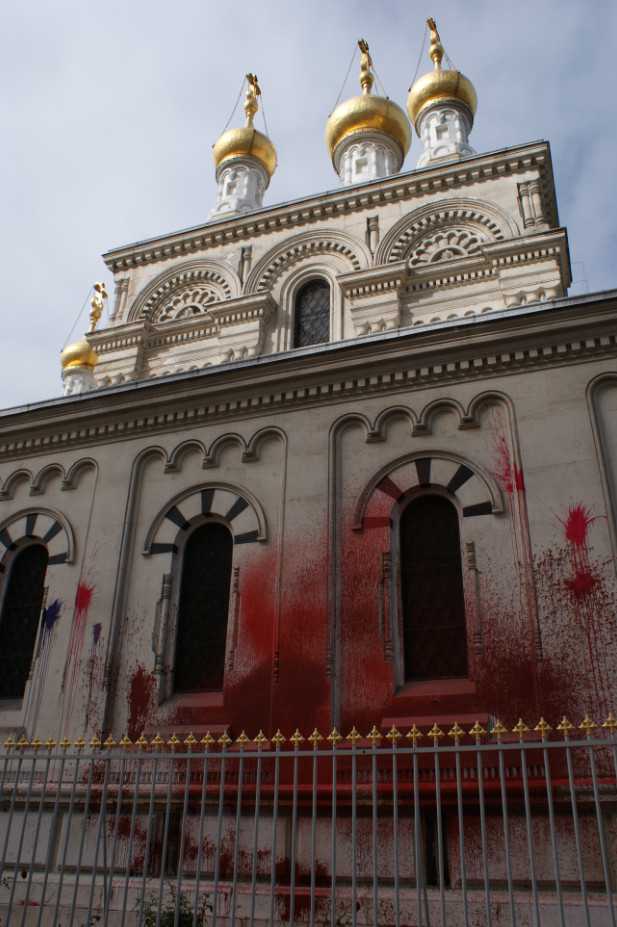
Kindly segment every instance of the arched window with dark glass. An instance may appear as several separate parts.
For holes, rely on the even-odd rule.
[[[404,510],[400,522],[400,545],[403,621],[405,681],[465,677],[468,671],[465,613],[458,513],[453,503],[443,496],[435,494],[426,494],[413,499]]]
[[[301,347],[328,342],[330,338],[330,287],[327,281],[320,279],[314,279],[303,285],[296,294],[294,310],[294,347]]]
[[[233,538],[227,527],[219,522],[206,522],[191,533],[184,547],[180,590],[174,672],[174,688],[178,692],[221,691],[223,686],[233,547]]]
[[[0,618],[0,699],[22,699],[31,667],[44,598],[44,584],[48,558],[47,548],[43,544],[34,543],[17,550],[9,567]]]

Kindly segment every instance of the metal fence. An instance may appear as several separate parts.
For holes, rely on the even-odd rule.
[[[482,727],[399,731],[320,735],[263,736],[179,738],[113,742],[7,741],[0,756],[0,923],[2,927],[95,925],[181,925],[328,924],[332,927],[364,925],[578,925],[616,925],[614,889],[617,878],[617,722],[612,715],[599,727],[587,718],[576,728],[565,719],[553,731],[543,720],[531,731],[521,720],[511,732],[498,722],[487,732]]]

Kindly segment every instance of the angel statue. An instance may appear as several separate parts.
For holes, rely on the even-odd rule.
[[[103,312],[105,302],[108,296],[104,282],[96,282],[93,287],[94,293],[91,300],[90,323],[89,333],[94,332],[101,317]]]
[[[247,90],[245,98],[244,108],[247,120],[247,126],[252,127],[253,123],[253,119],[258,110],[259,106],[257,97],[261,96],[261,90],[258,81],[257,75],[247,72],[246,77],[248,84]]]
[[[365,93],[370,93],[374,80],[372,72],[373,62],[369,50],[369,46],[366,40],[362,39],[357,41],[360,52],[360,83],[362,88]]]

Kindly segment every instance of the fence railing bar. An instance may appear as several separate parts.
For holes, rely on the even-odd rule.
[[[41,927],[43,915],[45,908],[46,895],[50,871],[52,867],[52,863],[56,838],[56,831],[58,824],[60,809],[60,800],[61,790],[59,786],[55,789],[55,796],[47,846],[43,879],[40,895],[39,909],[37,921],[37,927]],[[58,780],[62,782],[64,774],[64,768],[66,761],[66,751],[63,751],[60,762],[60,770]]]
[[[395,927],[400,927],[400,865],[399,832],[398,783],[398,758],[396,737],[392,737],[392,776],[393,790],[392,813],[393,839],[394,893],[394,905]]]
[[[108,919],[114,883],[114,874],[116,866],[116,857],[118,846],[119,825],[122,806],[125,775],[127,766],[130,762],[131,757],[129,753],[123,753],[120,767],[115,809],[113,820],[112,838],[110,863],[104,867],[104,875],[107,879],[107,885],[104,886],[104,913],[105,923]],[[87,927],[90,927],[90,919],[91,913],[89,910],[88,915]]]
[[[30,861],[28,868],[28,878],[21,920],[20,927],[24,927],[30,898],[36,855],[39,843],[40,828],[42,820],[45,801],[47,790],[47,786],[52,759],[50,750],[48,752],[45,761],[45,768],[43,782],[36,819],[35,832],[34,838],[32,844],[32,849]],[[26,822],[24,819],[24,827]]]
[[[224,744],[222,753],[218,754],[219,764],[219,791],[217,813],[217,824],[214,869],[213,908],[213,923],[212,927],[216,927],[218,915],[218,908],[220,868],[220,857],[225,789],[225,774],[227,754],[226,744]]]
[[[543,750],[543,761],[549,819],[549,829],[557,898],[559,907],[560,927],[566,927],[564,904],[562,891],[557,837],[550,765],[550,759],[548,750]]]
[[[257,872],[259,833],[259,825],[261,806],[261,788],[262,766],[262,757],[260,753],[257,758],[256,769],[256,782],[254,812],[253,839],[252,844],[251,892],[250,915],[250,927],[254,927],[255,914]]]
[[[151,869],[150,862],[152,850],[152,838],[154,829],[156,825],[155,818],[154,809],[156,786],[158,771],[160,760],[157,755],[152,759],[151,770],[151,777],[148,806],[148,816],[146,831],[146,837],[143,860],[141,882],[141,894],[139,900],[138,927],[143,927],[145,916],[147,879]]]
[[[423,927],[422,893],[423,881],[421,854],[421,828],[419,782],[418,755],[415,751],[412,756],[412,777],[413,799],[414,846],[414,862],[416,889],[416,914],[418,927]]]
[[[379,897],[378,874],[378,814],[377,791],[377,759],[376,754],[374,751],[371,757],[371,795],[372,817],[372,838],[371,842],[372,850],[372,888],[373,922],[376,926],[379,922]]]
[[[441,782],[440,759],[439,753],[436,750],[434,759],[435,783],[436,820],[437,842],[438,868],[438,876],[440,907],[440,924],[445,927],[446,922],[446,912],[444,858],[443,819],[441,793]]]
[[[28,815],[32,793],[32,789],[36,773],[37,756],[36,751],[32,758],[32,762],[26,797],[23,810],[23,820],[16,854],[9,900],[6,925],[10,927],[15,891],[17,885],[25,835],[28,821]]]
[[[499,751],[499,776],[501,795],[501,804],[505,859],[506,863],[506,873],[511,922],[512,927],[516,927],[517,920],[513,886],[512,865],[509,826],[508,803],[505,769],[505,764],[504,753]]]
[[[234,845],[231,898],[231,927],[235,927],[236,919],[237,898],[238,888],[238,874],[239,858],[241,817],[243,790],[244,766],[244,753],[241,751],[238,766],[238,776],[236,804]]]
[[[56,890],[56,900],[52,924],[58,923],[58,914],[60,905],[67,859],[75,800],[77,783],[79,775],[80,763],[79,754],[71,760],[74,764],[74,771],[70,795],[68,812],[64,817],[64,821],[65,835],[61,858],[59,879]],[[40,927],[43,910],[42,907],[39,916],[39,927]],[[66,750],[63,755],[66,760]],[[92,766],[90,766],[90,777],[91,775]]]
[[[167,771],[168,778],[166,796],[164,821],[159,864],[159,874],[158,901],[156,915],[156,927],[160,927],[163,904],[165,876],[166,872],[168,848],[169,830],[171,815],[171,805],[172,783],[175,765],[177,761],[172,748],[172,752],[169,756],[167,767]]]
[[[128,898],[129,882],[132,865],[132,859],[135,836],[139,791],[143,763],[143,759],[140,754],[136,761],[136,768],[131,810],[129,837],[126,855],[126,859],[123,892],[121,919],[120,927],[125,927]]]
[[[481,752],[478,751],[476,758],[476,773],[480,822],[480,828],[482,859],[484,891],[484,908],[486,927],[491,927],[492,923],[492,912],[490,878],[488,856],[488,847],[486,823],[486,812],[484,790],[484,769]]]
[[[203,759],[202,788],[201,791],[200,810],[198,830],[198,844],[193,902],[192,927],[197,927],[197,923],[199,900],[199,894],[203,853],[204,831],[205,827],[207,799],[208,777],[209,754],[206,750]]]
[[[331,871],[330,902],[330,927],[336,927],[337,920],[336,907],[337,879],[337,869],[336,865],[337,853],[337,837],[336,833],[337,817],[337,768],[336,739],[332,739],[332,757],[331,778],[332,786],[330,839],[331,847],[330,861]]]
[[[87,833],[86,823],[89,815],[94,769],[94,763],[90,762],[88,767],[86,793],[85,797],[79,848],[74,879],[70,916],[69,927],[73,925],[76,911],[84,850]],[[92,877],[89,895],[89,908],[91,909],[96,879],[98,851],[102,822],[106,811],[106,802],[108,773],[110,758],[105,758],[104,763],[104,779],[102,795],[97,824],[97,838],[94,863],[92,869]]]
[[[616,927],[611,877],[607,849],[603,815],[599,792],[596,765],[594,753],[592,748],[588,748],[588,754],[592,778],[594,801],[602,867],[607,899],[607,903],[612,927]]]
[[[310,851],[311,860],[310,865],[310,898],[309,921],[309,927],[314,927],[315,919],[316,866],[316,840],[317,818],[317,788],[318,766],[317,756],[314,755],[312,761],[312,775],[311,818]]]
[[[289,908],[289,924],[294,924],[296,898],[296,864],[297,842],[298,795],[298,776],[299,752],[297,749],[293,754],[293,770],[292,777],[293,781],[292,792],[292,808],[291,831],[290,860]]]
[[[180,915],[180,905],[184,870],[185,856],[185,850],[187,830],[187,818],[191,772],[192,756],[189,751],[189,756],[186,761],[186,769],[181,821],[180,822],[180,837],[176,875],[176,894],[174,910],[174,927],[178,927]]]
[[[571,751],[571,745],[566,740],[565,748],[570,796],[577,863],[586,927],[591,927],[591,923],[583,861],[577,803]]]
[[[535,861],[532,826],[528,779],[527,760],[525,751],[521,749],[521,770],[523,782],[526,835],[527,843],[527,851],[532,892],[533,905],[535,922],[536,927],[540,927],[541,923],[541,919]]]
[[[467,890],[465,851],[464,820],[462,783],[461,762],[460,754],[458,751],[455,755],[456,787],[457,797],[457,819],[458,829],[460,866],[461,888],[463,908],[463,918],[465,927],[469,926],[469,916]]]
[[[269,927],[273,927],[274,923],[274,912],[276,893],[276,866],[277,844],[278,816],[280,775],[280,742],[277,737],[275,745],[274,764],[274,785],[273,798],[272,821],[271,860],[270,883],[270,896]]]
[[[3,845],[2,857],[0,861],[0,879],[2,879],[6,865],[6,861],[13,818],[15,807],[15,801],[19,784],[21,770],[24,760],[24,754],[21,750],[17,756],[17,765],[15,773],[15,778],[9,802],[9,809],[8,820],[6,824],[6,830]]]

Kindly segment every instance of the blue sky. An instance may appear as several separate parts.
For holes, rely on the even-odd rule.
[[[471,141],[478,153],[545,137],[552,145],[561,222],[568,227],[574,266],[573,294],[617,287],[617,222],[615,174],[617,135],[613,55],[617,42],[617,5],[611,0],[519,0],[515,3],[498,0],[313,0],[303,3],[280,0],[225,3],[208,0],[107,0],[42,0],[2,5],[0,28],[5,40],[0,64],[2,145],[0,149],[0,188],[3,303],[0,349],[0,408],[60,395],[59,352],[94,279],[111,280],[99,256],[108,248],[204,222],[213,203],[215,188],[210,148],[226,124],[245,71],[256,71],[262,85],[269,132],[278,150],[279,166],[266,196],[268,205],[337,186],[324,143],[324,124],[337,98],[357,37],[367,37],[378,74],[389,96],[403,104],[416,67],[426,16],[435,15],[448,56],[474,82],[480,102]],[[413,169],[420,148],[416,137],[403,169]],[[356,65],[344,93],[356,93]],[[423,57],[420,73],[430,67]]]

